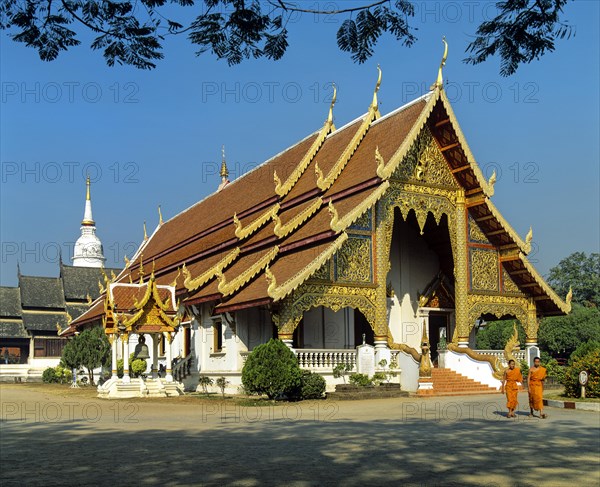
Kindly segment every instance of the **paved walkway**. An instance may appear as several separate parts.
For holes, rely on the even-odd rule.
[[[425,486],[596,486],[600,484],[600,415],[594,412],[548,408],[549,419],[529,419],[524,411],[514,420],[506,420],[502,395],[420,399],[403,398],[365,401],[319,401],[264,407],[238,407],[230,401],[161,400],[111,401],[52,393],[15,385],[1,385],[0,486],[115,485],[228,485],[251,486],[274,485],[310,486],[333,485],[362,486],[366,485]],[[521,403],[526,406],[526,394],[520,394]]]

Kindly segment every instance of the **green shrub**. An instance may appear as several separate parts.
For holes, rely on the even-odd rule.
[[[322,398],[326,388],[326,380],[319,374],[304,370],[302,371],[301,384],[301,393],[300,395],[302,399],[318,399]]]
[[[200,375],[199,378],[199,384],[201,387],[204,394],[208,394],[208,386],[212,385],[214,380],[209,377],[204,375]]]
[[[386,373],[382,372],[376,372],[371,379],[372,383],[377,386],[381,385],[383,382],[387,382],[388,381],[388,377]]]
[[[59,365],[54,368],[57,381],[58,382],[62,384],[69,383],[72,381],[72,371],[67,368],[66,368]]]
[[[346,383],[346,377],[347,373],[351,371],[353,369],[353,365],[349,364],[340,363],[334,367],[333,372],[333,377],[336,378],[340,378],[340,376],[343,380],[344,384]]]
[[[519,365],[521,372],[523,378],[526,384],[528,374],[529,372],[529,368],[528,364],[526,360],[521,360],[520,364]]]
[[[139,359],[135,359],[130,362],[130,372],[133,378],[138,377],[139,377],[145,374],[147,367],[147,363],[145,359],[141,359],[137,358]]]
[[[296,356],[283,342],[277,339],[271,339],[268,343],[257,346],[248,356],[242,371],[242,382],[245,389],[249,394],[265,394],[271,399],[284,395],[292,395],[301,384],[301,373]]]
[[[42,379],[44,383],[53,383],[57,382],[56,374],[54,368],[50,367],[49,367],[44,370],[44,371],[42,375]]]
[[[361,387],[365,387],[373,384],[372,383],[372,382],[366,374],[354,373],[349,376],[349,380],[351,384]]]
[[[565,394],[570,397],[579,397],[581,388],[579,384],[579,373],[585,370],[588,374],[588,382],[586,386],[586,397],[600,397],[600,349],[595,349],[583,356],[574,360],[569,368],[567,368],[564,379],[565,390]]]
[[[224,377],[220,377],[216,379],[216,384],[219,388],[221,391],[223,399],[225,395],[225,390],[227,386],[230,382]]]
[[[124,360],[121,358],[117,360],[117,376],[120,378],[122,378],[124,374]]]
[[[582,357],[588,354],[589,352],[600,349],[600,341],[591,341],[580,344],[576,349],[570,356],[569,361],[570,366],[573,362],[573,361]]]
[[[566,371],[566,367],[560,365],[556,359],[552,358],[542,365],[547,369],[547,375],[562,384],[563,384]]]

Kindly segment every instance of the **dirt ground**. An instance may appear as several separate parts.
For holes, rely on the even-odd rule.
[[[7,487],[21,485],[41,486],[68,485],[130,486],[221,485],[255,486],[270,485],[312,486],[330,485],[461,486],[596,486],[600,484],[600,413],[548,408],[549,419],[527,418],[527,394],[520,394],[522,409],[515,420],[505,418],[505,401],[501,395],[419,399],[406,398],[359,401],[314,401],[285,404],[232,399],[190,397],[109,401],[96,398],[93,388],[70,390],[68,386],[35,384],[4,384],[0,386],[0,485]]]

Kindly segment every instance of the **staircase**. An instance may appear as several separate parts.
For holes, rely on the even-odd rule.
[[[431,380],[433,384],[433,389],[422,389],[417,391],[417,396],[448,396],[471,395],[499,393],[499,390],[475,381],[449,369],[433,368]]]

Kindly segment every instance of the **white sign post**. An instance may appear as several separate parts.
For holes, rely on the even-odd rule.
[[[585,398],[585,385],[587,384],[588,380],[588,375],[587,371],[581,371],[579,374],[579,382],[581,386],[581,398]]]

